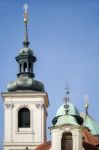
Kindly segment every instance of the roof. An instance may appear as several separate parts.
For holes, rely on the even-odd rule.
[[[68,103],[68,107],[69,105],[68,109],[68,113],[67,115],[65,110],[64,106],[65,108],[64,104],[61,105],[58,110],[55,117],[53,118],[52,123],[54,125],[61,125],[65,124],[78,125],[82,125],[83,121],[83,119],[80,115],[78,110],[72,103]]]
[[[92,135],[91,132],[88,131],[88,129],[84,129],[82,132],[82,136],[84,137],[84,142],[86,142],[90,144],[95,145],[95,146],[99,144],[99,139]]]
[[[11,92],[19,90],[24,90],[22,91],[26,90],[30,90],[34,91],[43,92],[45,91],[43,83],[39,81],[35,80],[32,78],[27,76],[27,73],[25,77],[25,73],[24,72],[24,76],[20,76],[17,80],[10,82],[7,86],[9,92]]]
[[[27,47],[23,47],[21,50],[20,48],[19,55],[28,55],[26,54],[30,55],[34,55],[32,49],[31,49]]]
[[[34,150],[49,150],[51,146],[51,141],[47,141],[49,142],[45,142],[39,146],[37,146],[39,147]]]
[[[86,150],[97,150],[99,149],[95,146],[91,144],[84,142],[83,141],[83,146],[85,149]]]
[[[97,145],[99,145],[99,140],[94,136],[86,129],[85,129],[83,130],[82,131],[82,136],[84,137],[83,146],[85,149],[86,150],[98,150]],[[37,146],[39,147],[34,150],[50,150],[51,146],[51,141],[47,141],[49,142],[44,143],[39,146]]]
[[[98,124],[91,116],[83,114],[82,116],[84,120],[83,126],[84,124],[84,126],[89,128],[89,129],[93,135],[99,135],[99,125]]]
[[[77,108],[71,103],[68,103],[69,107],[69,109],[68,114],[73,115],[79,116],[79,112]],[[66,115],[65,114],[64,104],[62,104],[59,108],[56,114],[56,116]]]
[[[62,117],[61,115],[58,119],[56,124],[55,125],[55,126],[60,125],[67,124],[78,125],[76,126],[80,125],[78,124],[75,117],[71,115],[63,115]]]

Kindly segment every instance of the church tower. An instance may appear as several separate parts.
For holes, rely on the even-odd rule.
[[[28,6],[26,3],[24,6],[24,18],[25,32],[25,36],[23,44],[23,48],[19,51],[19,55],[16,58],[19,67],[19,71],[17,75],[17,79],[15,81],[11,82],[7,85],[8,90],[9,91],[1,94],[3,98],[4,106],[4,140],[3,147],[4,145],[4,150],[23,150],[27,149],[29,150],[33,150],[40,144],[44,142],[46,142],[46,127],[47,109],[48,105],[49,107],[49,102],[47,94],[45,91],[43,83],[34,79],[35,75],[34,74],[34,63],[36,62],[36,58],[34,55],[33,51],[29,48],[28,33],[27,29],[28,21]]]
[[[53,126],[49,128],[51,132],[51,146],[50,150],[82,150],[82,128],[83,120],[80,116],[79,112],[75,106],[71,103],[68,101],[70,100],[69,95],[69,90],[67,86],[66,91],[66,95],[64,99],[64,104],[61,105],[58,110],[56,114],[56,115],[52,121]]]

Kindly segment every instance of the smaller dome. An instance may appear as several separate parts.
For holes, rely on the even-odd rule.
[[[96,121],[90,116],[85,114],[81,114],[81,116],[82,116],[84,120],[83,125],[88,128],[93,135],[99,135],[99,126],[97,122],[96,124]]]
[[[61,105],[58,110],[55,117],[53,118],[52,123],[52,124],[56,126],[57,125],[67,124],[76,125],[82,125],[83,123],[83,121],[82,116],[81,118],[78,110],[72,103],[68,103],[69,107],[68,110],[69,108],[68,114],[66,114],[64,106],[64,104]]]
[[[69,114],[70,115],[74,115],[79,116],[80,115],[78,110],[72,103],[68,103],[69,107],[68,115]],[[59,108],[56,114],[56,116],[66,115],[65,114],[64,104],[62,104]]]
[[[21,50],[20,48],[19,55],[28,55],[26,54],[30,55],[33,55],[33,53],[32,49],[31,49],[27,47],[23,47]]]

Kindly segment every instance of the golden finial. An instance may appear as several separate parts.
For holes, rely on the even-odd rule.
[[[28,4],[25,4],[23,8],[24,10],[24,22],[28,22],[28,7],[29,9]]]

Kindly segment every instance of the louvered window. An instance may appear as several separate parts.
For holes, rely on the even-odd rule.
[[[73,146],[72,135],[71,133],[63,133],[61,143],[61,150],[73,150]]]

